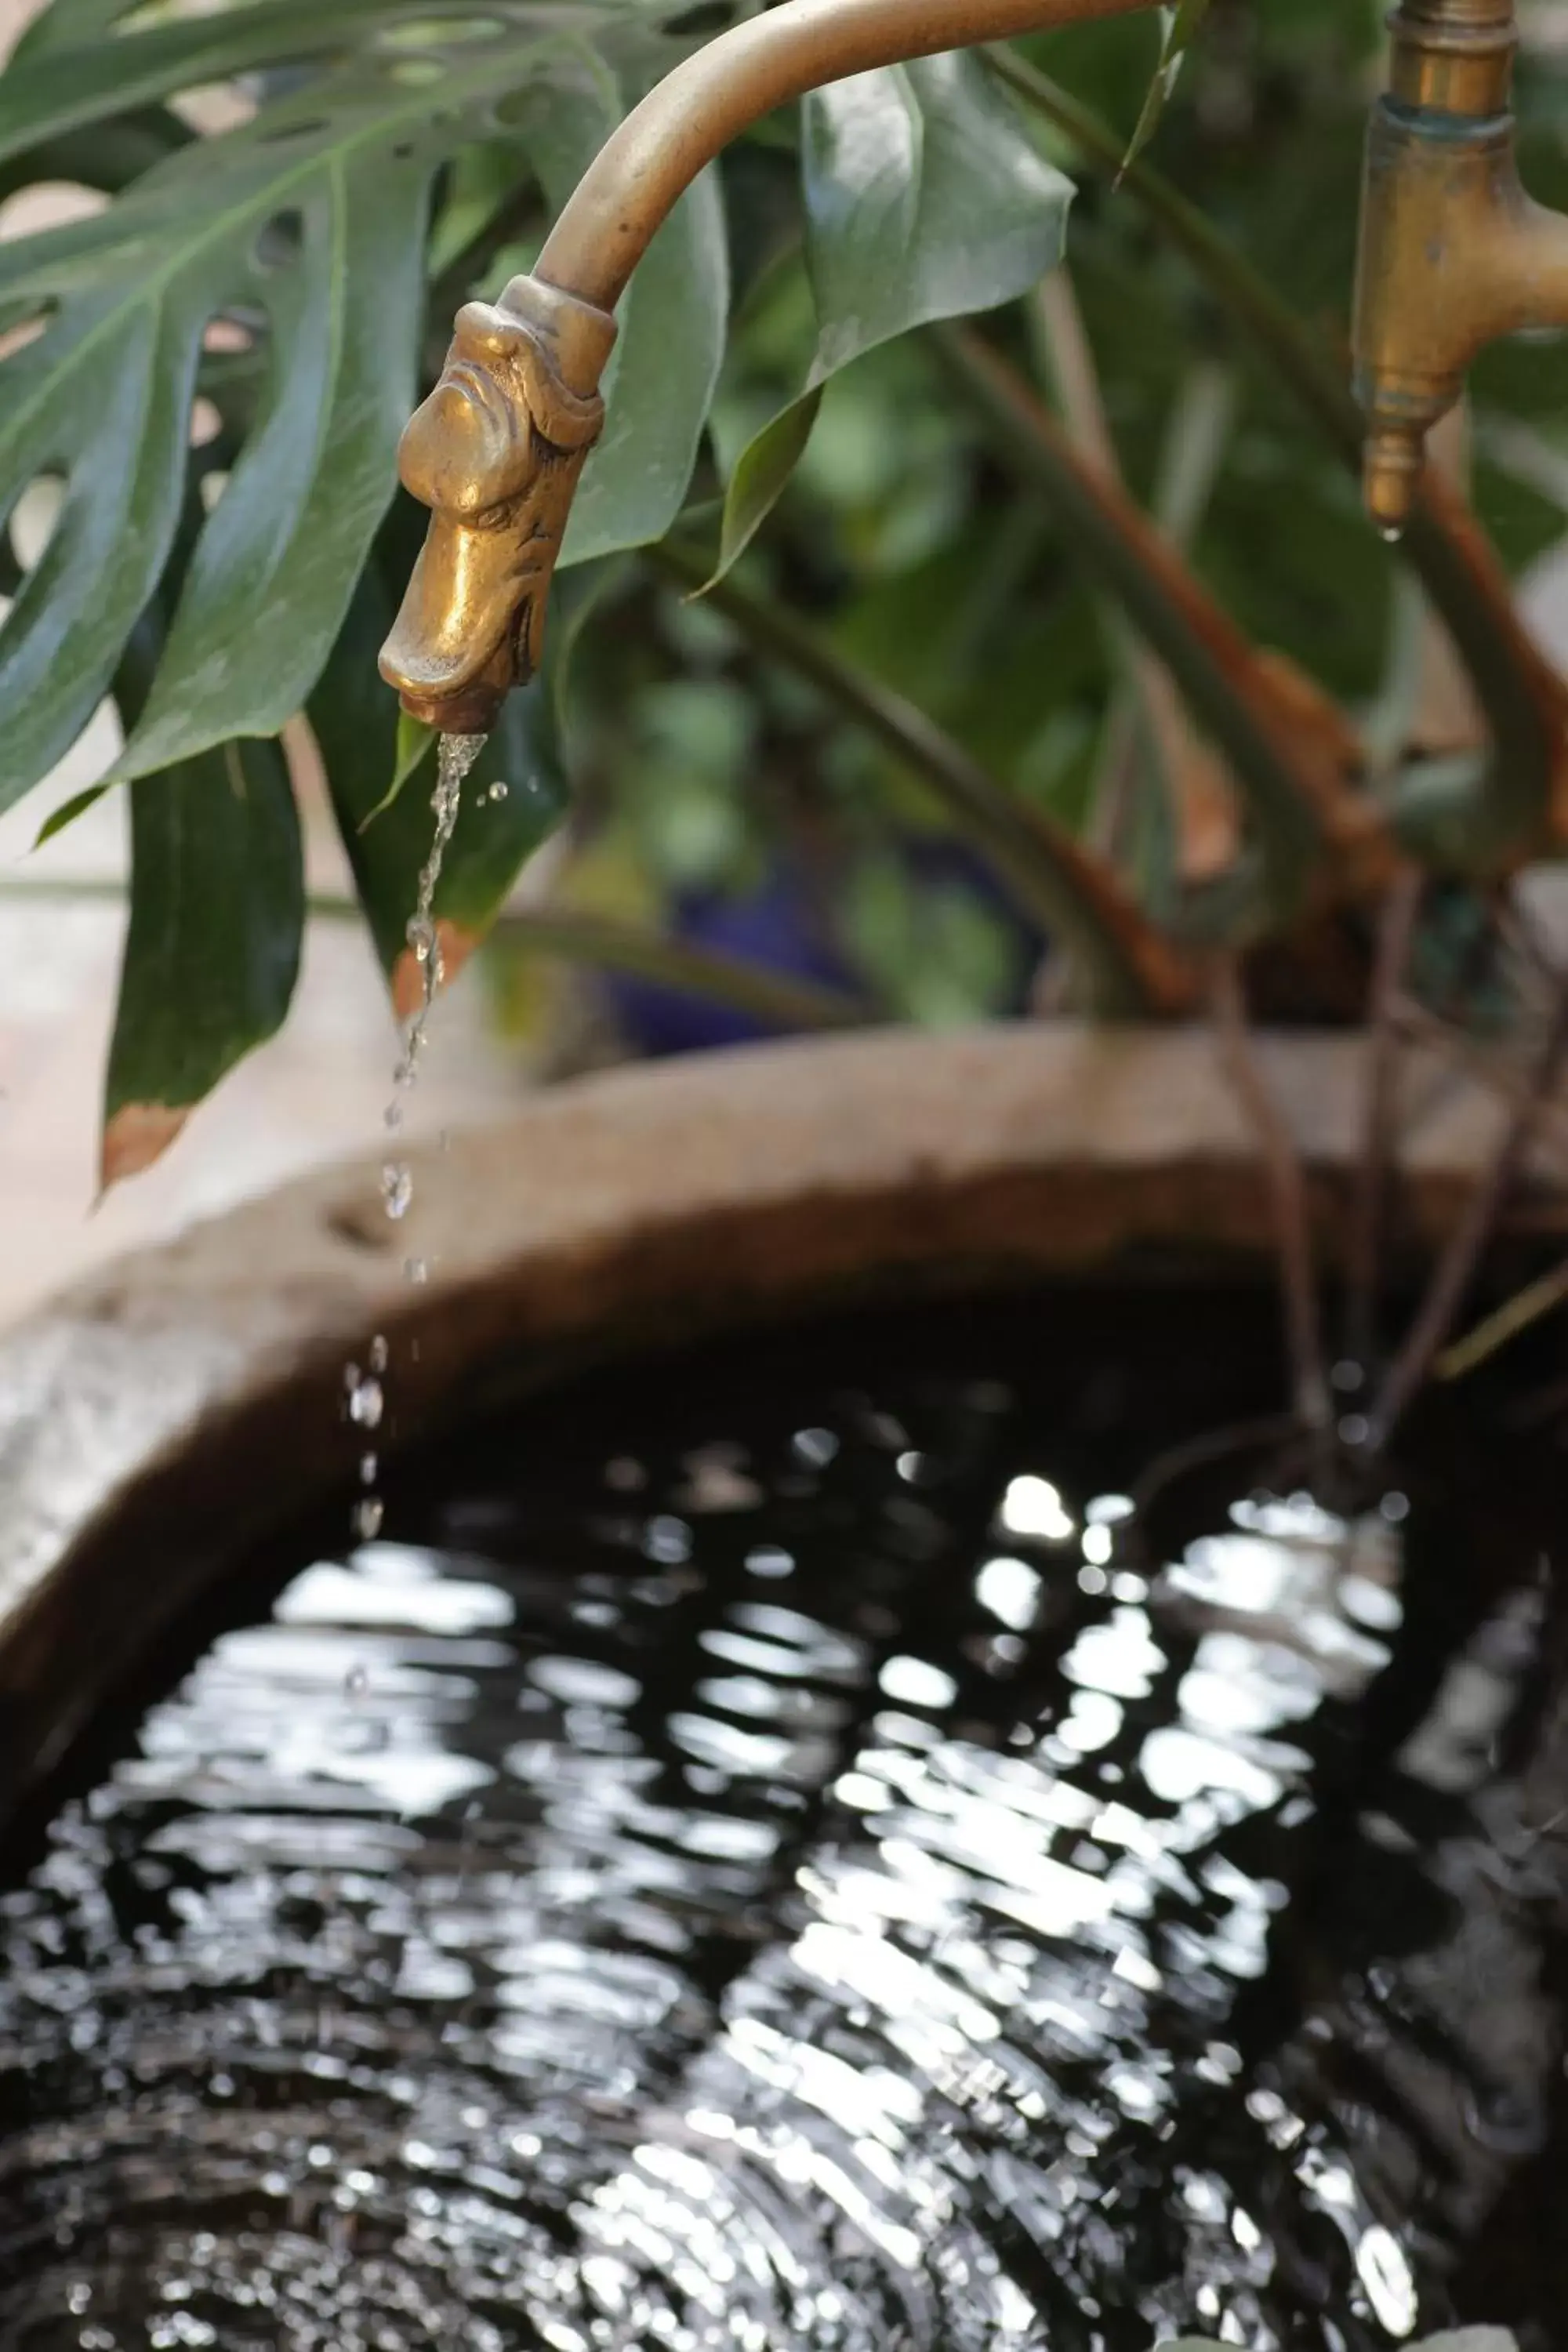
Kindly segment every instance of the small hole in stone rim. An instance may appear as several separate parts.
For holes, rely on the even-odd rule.
[[[378,1255],[388,1255],[397,1237],[389,1227],[379,1201],[361,1203],[341,1203],[326,1212],[323,1220],[325,1229],[333,1238],[360,1252]]]

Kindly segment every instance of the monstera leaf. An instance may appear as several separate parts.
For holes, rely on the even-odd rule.
[[[585,155],[634,96],[682,54],[664,25],[673,7],[501,1],[482,15],[405,0],[255,0],[196,19],[117,29],[129,10],[111,0],[57,0],[0,83],[0,164],[204,82],[289,63],[293,85],[227,134],[175,146],[100,215],[0,247],[0,321],[34,334],[0,364],[0,494],[8,507],[35,477],[62,477],[66,492],[54,534],[0,632],[0,806],[26,791],[71,743],[108,687],[129,634],[164,575],[184,492],[192,411],[214,320],[250,352],[250,405],[184,572],[157,677],[115,774],[144,776],[237,736],[275,734],[302,703],[332,645],[394,482],[393,452],[414,398],[426,318],[425,228],[435,172],[468,142],[512,142],[521,179],[532,170],[524,125],[550,121],[560,163]],[[699,189],[665,236],[659,266],[679,289],[679,335],[662,333],[657,305],[632,305],[619,371],[638,397],[616,406],[577,553],[660,533],[679,506],[722,346],[726,295],[722,232],[711,190]]]
[[[500,0],[481,9],[437,0],[258,0],[152,23],[132,0],[53,0],[0,77],[0,193],[42,179],[80,179],[115,196],[103,210],[0,247],[0,516],[40,477],[59,486],[58,520],[0,626],[0,809],[49,772],[108,692],[120,703],[127,740],[109,779],[132,783],[132,911],[105,1100],[105,1181],[147,1164],[235,1060],[279,1027],[294,983],[303,912],[297,822],[285,762],[271,738],[311,700],[367,917],[397,990],[402,928],[431,824],[420,794],[363,842],[356,823],[384,784],[395,706],[377,680],[364,614],[390,617],[370,550],[395,487],[395,446],[446,326],[433,312],[428,226],[442,168],[466,152],[499,156],[512,197],[537,183],[557,203],[622,112],[700,37],[669,29],[679,0]],[[718,189],[704,179],[676,211],[624,310],[605,436],[588,469],[568,561],[659,537],[682,505],[724,346],[729,278]],[[520,700],[476,783],[443,886],[451,970],[490,922],[522,859],[561,810],[552,716],[543,695]],[[239,77],[263,98],[253,116],[220,136],[195,138],[174,105],[184,92]],[[218,402],[218,432],[193,451],[198,396]],[[55,813],[54,830],[98,795],[101,783]],[[344,679],[345,645],[365,674]]]
[[[191,1112],[243,1055],[278,1031],[286,1016],[297,979],[304,919],[304,891],[299,821],[286,761],[275,741],[230,742],[131,786],[132,910],[106,1082],[100,1171],[105,1187],[151,1164],[176,1137]]]
[[[1072,184],[1039,155],[994,83],[973,55],[954,53],[856,77],[812,94],[805,103],[803,173],[806,260],[818,315],[819,343],[804,392],[750,442],[734,468],[725,505],[719,576],[732,566],[772,509],[805,447],[826,383],[855,359],[915,327],[993,309],[1026,292],[1061,257]]]

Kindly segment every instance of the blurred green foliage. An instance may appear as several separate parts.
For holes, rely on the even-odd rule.
[[[905,765],[719,619],[643,572],[630,574],[578,653],[572,739],[582,793],[576,835],[582,888],[679,927],[694,896],[747,897],[781,866],[808,874],[850,975],[879,1005],[910,1019],[960,1020],[1019,1006],[1030,940],[984,876],[923,856],[945,822]],[[805,456],[749,560],[749,579],[803,614],[874,679],[910,698],[1012,789],[1077,829],[1090,825],[1127,674],[1127,640],[1048,503],[1021,481],[918,335],[865,357],[829,384]],[[1194,572],[1259,646],[1284,651],[1379,737],[1408,688],[1408,567],[1367,528],[1353,478],[1270,366],[1140,205],[1036,120],[1041,150],[1079,180],[1066,263],[1122,473],[1146,506],[1181,470],[1195,383],[1219,386],[1228,421],[1218,462],[1197,485],[1189,553]],[[1342,374],[1366,110],[1380,83],[1383,9],[1376,0],[1216,0],[1158,131],[1153,161],[1285,300]],[[816,331],[790,187],[790,126],[777,121],[725,165],[741,299],[697,492],[717,500],[742,448],[804,380]],[[1568,497],[1568,348],[1540,341],[1491,352],[1476,373],[1474,505],[1515,574],[1560,540]],[[1131,17],[1016,45],[1127,139],[1138,121],[1158,43],[1152,21]],[[1527,57],[1521,77],[1526,177],[1542,196],[1568,203],[1568,98],[1560,67]],[[1025,303],[994,330],[1018,364],[1052,390],[1049,327]],[[1160,832],[1147,743],[1134,740],[1134,799]]]

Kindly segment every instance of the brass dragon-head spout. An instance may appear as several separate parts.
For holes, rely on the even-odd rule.
[[[510,283],[496,305],[470,301],[459,313],[441,378],[405,430],[398,457],[404,486],[433,511],[427,539],[379,662],[409,713],[448,732],[487,732],[509,690],[528,681],[540,667],[549,591],[579,477],[605,421],[598,383],[616,333],[613,317],[539,280],[520,277]]]

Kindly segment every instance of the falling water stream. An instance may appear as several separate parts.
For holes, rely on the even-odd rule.
[[[1232,1465],[1134,1536],[1128,1499],[1164,1450],[1256,1399],[1274,1358],[1267,1307],[1085,1295],[773,1337],[507,1410],[436,1458],[388,1470],[395,1543],[300,1531],[286,1560],[238,1575],[161,1691],[53,1803],[0,1894],[0,2345],[28,2352],[1134,2352],[1186,2329],[1266,2352],[1380,2352],[1458,2316],[1508,2320],[1528,2352],[1560,2347],[1568,1894],[1559,1460],[1477,1473],[1438,1444],[1345,1517]]]
[[[430,802],[435,822],[431,849],[419,876],[415,908],[405,928],[406,945],[416,959],[421,983],[419,1001],[406,1024],[394,1076],[394,1091],[383,1115],[387,1136],[397,1139],[405,1124],[405,1098],[417,1083],[431,1012],[445,978],[435,903],[446,856],[461,811],[462,788],[488,741],[487,736],[443,733],[437,738],[437,783]],[[389,1351],[384,1334],[372,1339],[365,1369],[353,1360],[344,1366],[344,1407],[351,1423],[368,1437],[378,1430],[384,1418]],[[378,1489],[380,1456],[369,1447],[359,1459],[360,1492],[353,1507],[352,1522],[355,1536],[370,1541],[381,1531],[385,1507]],[[414,1178],[406,1160],[394,1150],[381,1167],[381,1195],[387,1218],[401,1224],[414,1201]],[[404,1260],[408,1280],[423,1283],[429,1267],[422,1257]]]

